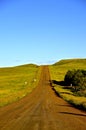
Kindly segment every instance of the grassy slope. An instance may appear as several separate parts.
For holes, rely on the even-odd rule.
[[[19,66],[15,67],[5,68],[0,68],[0,106],[4,106],[5,105],[11,103],[20,99],[25,96],[32,91],[34,87],[36,87],[37,84],[39,80],[40,72],[40,67],[37,66],[32,64],[28,64],[28,65]],[[34,82],[34,78],[36,78],[36,82]]]
[[[66,73],[68,70],[77,69],[85,69],[86,71],[86,59],[71,59],[67,60],[62,60],[58,62],[51,66],[50,65],[51,78],[52,80],[63,81],[64,79],[64,77]],[[86,97],[78,97],[74,96],[72,92],[66,89],[62,89],[64,88],[58,85],[54,85],[54,88],[57,93],[65,100],[74,105],[78,107],[84,108],[86,111]]]
[[[66,73],[68,70],[77,69],[86,69],[86,59],[70,59],[66,60],[62,60],[56,63],[51,66],[50,65],[51,77],[52,79],[60,81],[65,79],[64,78],[64,77]]]

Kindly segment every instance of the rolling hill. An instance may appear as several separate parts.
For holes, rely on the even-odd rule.
[[[48,67],[50,68],[51,80],[61,81],[65,81],[64,80],[65,75],[68,70],[79,69],[81,69],[86,70],[86,59],[70,59],[66,60],[62,60],[58,62],[57,62],[54,64]],[[65,100],[72,104],[74,106],[78,108],[86,110],[86,95],[85,97],[86,93],[86,90],[82,91],[78,91],[76,94],[76,92],[72,92],[71,89],[64,88],[66,87],[64,86],[63,86],[56,84],[51,85],[53,86],[56,93]]]
[[[54,64],[50,66],[51,78],[55,80],[63,80],[65,75],[68,70],[79,69],[86,69],[86,59],[66,59],[62,60],[59,60],[61,61],[57,62]]]
[[[0,68],[0,106],[3,106],[7,104],[11,103],[20,99],[25,96],[29,93],[35,88],[38,83],[40,74],[40,69],[39,69],[40,67],[36,65],[32,64],[26,64],[28,65],[23,65],[14,67],[4,68]],[[34,82],[34,77],[36,80],[36,82]]]

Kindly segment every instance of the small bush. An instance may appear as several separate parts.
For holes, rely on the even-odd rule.
[[[73,71],[69,70],[66,74],[64,80],[66,85],[69,86],[70,85],[74,86],[75,91],[84,90],[86,89],[86,70],[81,70],[77,69],[79,70],[71,70]]]

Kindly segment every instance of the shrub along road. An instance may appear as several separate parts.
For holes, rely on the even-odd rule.
[[[43,66],[42,69],[42,71],[39,83],[37,87],[33,90],[33,92],[19,101],[4,107],[0,108],[0,130],[86,130],[86,113],[75,108],[74,108],[62,99],[55,94],[51,87],[49,82],[50,78],[49,70],[47,66]]]

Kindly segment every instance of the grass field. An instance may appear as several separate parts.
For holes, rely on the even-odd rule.
[[[86,97],[82,97],[76,96],[73,94],[74,93],[69,90],[62,88],[64,87],[58,86],[56,85],[55,87],[54,85],[54,89],[58,95],[71,104],[78,108],[86,110]]]
[[[51,74],[51,78],[52,80],[63,81],[64,79],[64,77],[66,73],[68,70],[79,69],[85,69],[86,71],[86,59],[69,59],[67,60],[62,60],[54,64],[49,67],[50,69]]]
[[[69,70],[78,69],[82,69],[86,70],[86,59],[70,59],[68,60],[62,60],[50,66],[49,65],[51,76],[51,80],[62,81],[64,80],[64,77],[67,71]],[[83,97],[75,96],[74,93],[70,92],[72,91],[68,89],[64,89],[64,87],[62,86],[57,85],[53,84],[54,88],[54,89],[58,94],[58,95],[64,99],[65,100],[77,107],[78,107],[82,108],[86,110],[86,97]]]
[[[28,64],[28,65],[19,66],[15,67],[5,68],[0,68],[0,106],[3,106],[16,101],[22,98],[32,91],[37,85],[39,80],[41,69],[40,71],[40,67],[37,66],[32,64]],[[33,80],[36,79],[36,81]]]

